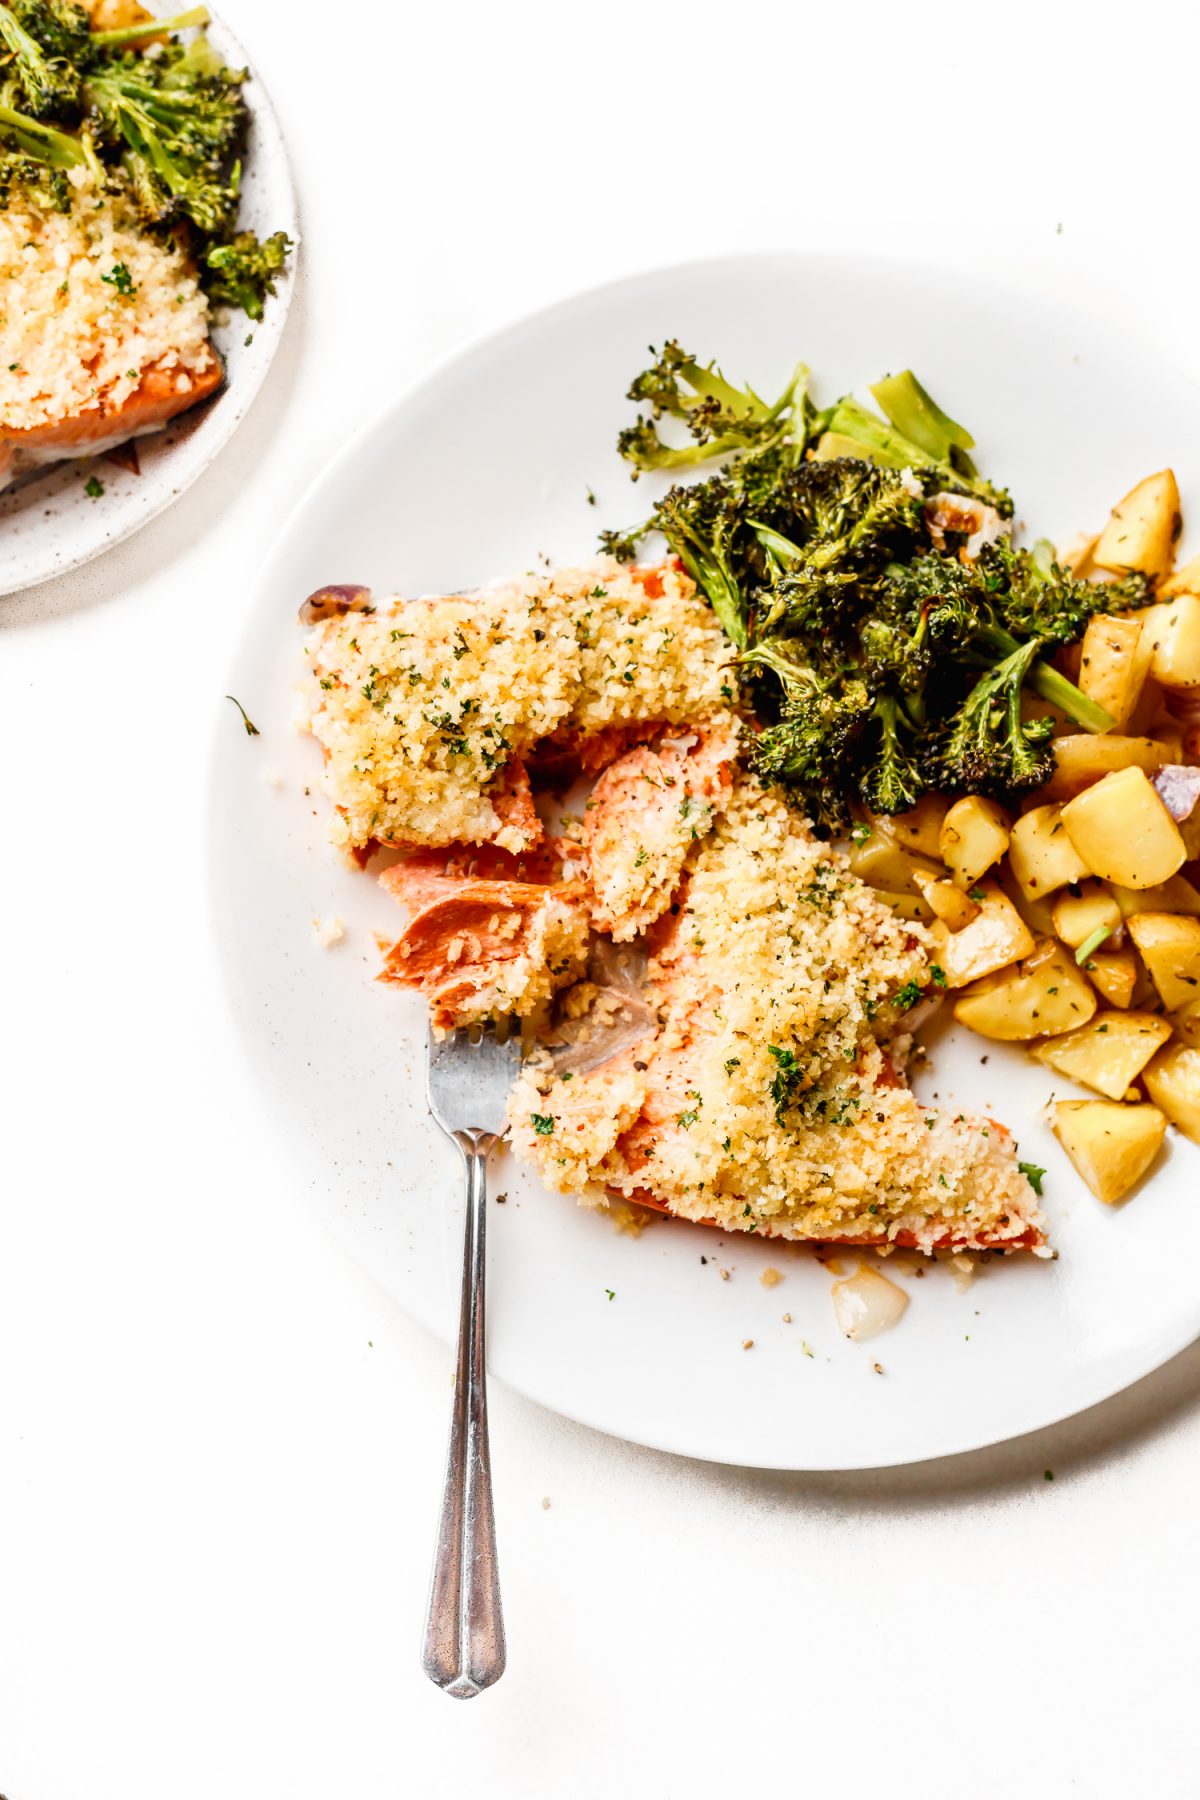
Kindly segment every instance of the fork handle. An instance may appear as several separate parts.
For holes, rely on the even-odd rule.
[[[497,1559],[486,1406],[485,1299],[486,1159],[497,1139],[492,1133],[453,1133],[464,1159],[466,1175],[466,1220],[454,1402],[441,1515],[431,1584],[422,1663],[433,1683],[455,1697],[470,1698],[498,1680],[505,1668],[506,1653]]]

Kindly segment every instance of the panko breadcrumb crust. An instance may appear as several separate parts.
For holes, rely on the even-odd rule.
[[[308,724],[326,752],[325,786],[335,810],[330,834],[343,852],[360,855],[374,845],[443,846],[492,842],[515,853],[528,846],[528,830],[505,814],[504,771],[548,740],[576,742],[643,722],[683,724],[730,708],[735,698],[728,642],[687,576],[672,564],[644,571],[602,557],[593,563],[490,585],[467,595],[388,601],[372,614],[354,613],[319,624],[307,640],[310,676],[304,690]]]
[[[907,1050],[904,1017],[891,998],[906,982],[924,979],[930,940],[921,927],[899,919],[779,796],[744,776],[712,834],[697,847],[683,900],[654,947],[646,998],[661,1022],[656,1034],[594,1072],[559,1080],[547,1054],[526,1066],[509,1105],[512,1141],[552,1188],[603,1204],[610,1193],[663,1205],[678,1217],[787,1238],[935,1248],[1037,1247],[1043,1223],[1007,1130],[995,1123],[920,1104],[897,1074]],[[780,1075],[787,1069],[789,1099],[781,1105]]]
[[[33,433],[66,420],[114,414],[138,391],[148,370],[155,370],[161,385],[176,379],[189,394],[195,377],[215,370],[218,361],[209,341],[209,304],[181,251],[139,229],[132,207],[118,196],[99,195],[89,181],[72,172],[70,211],[46,211],[24,200],[16,186],[0,216],[0,433]]]

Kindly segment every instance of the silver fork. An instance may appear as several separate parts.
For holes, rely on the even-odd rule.
[[[506,1101],[520,1062],[519,1034],[502,1045],[490,1031],[473,1043],[465,1031],[457,1031],[439,1041],[430,1036],[427,1055],[427,1099],[434,1120],[462,1151],[466,1176],[466,1212],[455,1391],[441,1515],[430,1592],[422,1662],[429,1679],[454,1697],[472,1697],[499,1679],[507,1663],[497,1560],[486,1406],[485,1301],[486,1160],[504,1129]]]

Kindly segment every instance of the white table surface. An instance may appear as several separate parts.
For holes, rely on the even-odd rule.
[[[253,568],[298,491],[363,415],[456,343],[562,294],[641,265],[727,249],[797,245],[882,249],[1015,276],[1123,320],[1196,368],[1195,19],[1165,6],[852,7],[684,4],[397,6],[369,0],[343,10],[239,0],[232,19],[269,82],[293,150],[307,242],[289,336],[261,397],[227,453],[169,515],[79,575],[0,603],[0,746],[5,824],[0,1237],[0,1790],[12,1800],[392,1800],[392,1796],[682,1800],[755,1791],[945,1797],[1196,1795],[1200,1718],[1195,1702],[1200,1468],[1200,1351],[1083,1418],[993,1451],[891,1473],[781,1477],[704,1466],[622,1446],[494,1390],[493,1442],[511,1665],[500,1686],[467,1706],[442,1697],[420,1674],[417,1652],[450,1399],[450,1354],[395,1311],[290,1193],[229,1025],[206,920],[202,813],[211,734],[241,728],[222,694]]]

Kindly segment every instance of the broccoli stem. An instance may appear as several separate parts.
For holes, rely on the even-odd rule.
[[[974,447],[974,440],[968,431],[943,412],[911,371],[906,370],[873,384],[870,391],[891,425],[906,439],[915,445],[937,464],[955,463],[954,451],[964,454]],[[961,472],[969,475],[975,472],[968,460]]]
[[[26,155],[50,167],[63,170],[86,165],[96,174],[98,167],[94,154],[84,140],[46,125],[34,118],[0,103],[0,128]]]
[[[134,25],[89,33],[90,46],[104,48],[139,43],[149,36],[175,32],[195,26],[204,26],[210,22],[211,16],[206,6],[198,6],[184,13],[165,19],[155,18],[142,21]]]
[[[1058,708],[1089,732],[1100,734],[1111,730],[1115,722],[1111,714],[1097,703],[1086,696],[1068,679],[1050,665],[1038,659],[1031,664],[1027,675],[1028,685],[1044,699]],[[977,638],[1007,658],[1023,647],[1020,641],[1001,627],[988,624],[980,626],[976,634]]]

